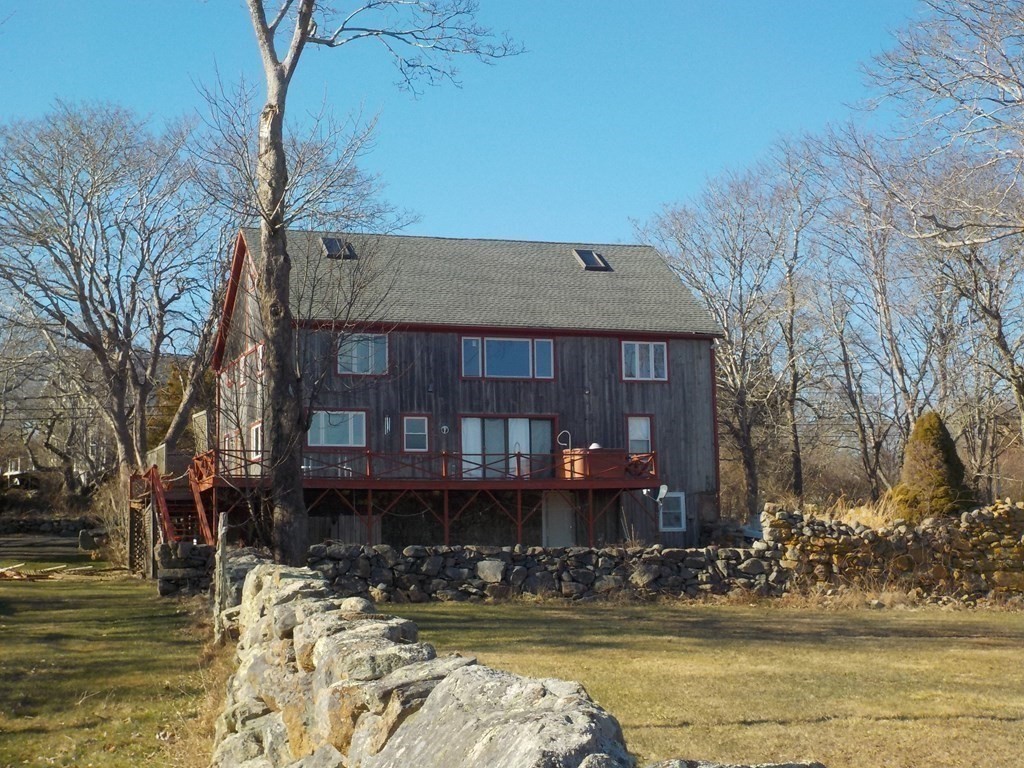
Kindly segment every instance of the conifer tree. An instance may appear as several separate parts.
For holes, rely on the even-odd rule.
[[[926,412],[917,419],[907,444],[899,484],[890,492],[890,499],[906,519],[916,521],[932,516],[952,514],[970,503],[971,494],[964,484],[965,470],[953,440],[940,416],[934,412]]]

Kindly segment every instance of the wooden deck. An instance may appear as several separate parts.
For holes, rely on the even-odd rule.
[[[655,453],[632,454],[616,449],[573,449],[551,454],[464,454],[455,452],[391,453],[345,449],[333,451],[308,452],[303,459],[304,486],[308,488],[338,488],[395,490],[410,489],[437,490],[518,490],[644,489],[660,485]],[[191,470],[201,491],[216,487],[259,487],[269,482],[265,458],[240,451],[213,450],[195,457]]]

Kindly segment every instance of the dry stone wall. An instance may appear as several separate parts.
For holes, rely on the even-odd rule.
[[[218,720],[212,768],[393,768],[400,766],[430,768],[632,768],[636,764],[625,746],[617,720],[594,703],[579,683],[526,678],[478,665],[474,658],[458,655],[438,656],[433,646],[420,641],[415,623],[393,616],[377,614],[371,602],[359,597],[339,598],[323,575],[308,569],[259,564],[246,577],[238,610],[237,670],[229,683],[226,705]],[[678,760],[658,764],[658,768],[725,768],[708,763]],[[824,768],[816,763],[788,768]]]
[[[780,555],[779,565],[790,575],[790,588],[812,585],[856,586],[868,589],[891,587],[927,594],[971,599],[990,594],[1024,595],[1024,501],[1013,504],[1007,501],[962,513],[959,517],[927,519],[916,527],[900,521],[881,529],[816,519],[768,505],[762,517],[765,544]]]
[[[308,564],[337,594],[363,597],[381,603],[501,599],[525,593],[585,600],[620,594],[696,597],[738,591],[768,597],[806,588],[854,586],[868,590],[889,589],[970,600],[989,595],[1024,596],[1024,503],[1001,502],[951,518],[932,518],[915,527],[901,522],[880,530],[823,519],[768,504],[761,518],[765,538],[746,547],[711,546],[689,549],[653,547],[564,548],[465,546],[410,546],[401,551],[386,545],[317,544],[310,548]],[[208,585],[209,550],[188,545],[160,545],[161,594]],[[265,556],[250,548],[234,559],[226,588],[240,596],[243,575]]]
[[[784,591],[787,574],[780,566],[781,551],[757,541],[752,548],[708,547],[697,549],[649,548],[567,548],[458,546],[438,547],[410,546],[401,551],[385,545],[372,546],[321,544],[310,549],[309,566],[324,576],[339,593],[369,597],[378,602],[412,602],[502,599],[521,592],[579,599],[626,592],[679,595],[722,594],[738,588],[762,595],[779,595]]]
[[[211,585],[216,548],[212,546],[195,544],[190,541],[157,544],[155,551],[158,589],[160,596],[182,594],[191,594],[208,591]]]
[[[367,546],[326,543],[311,547],[308,563],[341,594],[364,596],[379,603],[496,599],[527,593],[586,599],[621,593],[693,597],[741,591],[760,596],[777,596],[794,589],[853,586],[868,589],[892,588],[970,599],[990,594],[1024,595],[1024,503],[1002,502],[951,518],[931,518],[916,527],[899,521],[883,530],[825,520],[767,504],[761,519],[765,538],[747,547],[711,546],[693,549],[653,547],[566,548],[458,546],[448,547],[411,546],[399,551],[387,545]]]

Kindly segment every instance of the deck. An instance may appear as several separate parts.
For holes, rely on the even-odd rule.
[[[632,454],[620,449],[570,449],[550,454],[468,454],[448,451],[413,453],[384,453],[363,449],[341,449],[328,451],[307,451],[302,460],[304,486],[311,488],[338,488],[394,490],[412,489],[433,490],[536,490],[639,489],[656,487],[660,484],[655,453]],[[196,457],[191,468],[202,491],[217,487],[258,487],[268,483],[268,474],[265,457],[248,452],[214,449]]]

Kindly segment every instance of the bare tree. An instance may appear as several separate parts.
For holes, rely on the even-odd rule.
[[[181,406],[170,422],[164,439],[172,445],[184,428],[198,379],[207,365],[213,326],[211,287],[217,283],[218,245],[203,226],[207,221],[200,196],[192,195],[191,170],[184,152],[187,133],[176,127],[155,135],[144,121],[114,106],[74,107],[60,103],[51,114],[40,120],[10,123],[0,127],[0,286],[3,290],[0,312],[7,323],[27,330],[41,338],[49,362],[65,381],[74,381],[109,426],[122,470],[141,468],[146,462],[148,407],[167,355],[176,353],[190,356]]]
[[[935,244],[929,253],[935,274],[965,301],[1001,362],[997,374],[1012,387],[1024,438],[1024,351],[1018,341],[1016,316],[1024,302],[1017,249],[1024,234],[1024,199],[1019,190],[1024,160],[1024,4],[1020,0],[928,0],[929,16],[898,34],[896,46],[877,59],[871,73],[886,95],[900,105],[926,141],[921,149],[902,152],[901,162],[893,168],[872,168],[880,186],[907,211],[906,231],[911,237]]]
[[[266,429],[267,454],[271,474],[275,558],[296,565],[304,559],[308,540],[299,450],[305,426],[301,377],[294,368],[295,346],[289,284],[290,266],[287,244],[289,158],[285,139],[284,122],[289,85],[307,44],[337,48],[362,40],[378,42],[398,69],[401,85],[412,88],[418,81],[430,84],[455,79],[454,58],[466,54],[487,62],[519,51],[509,39],[493,42],[491,32],[475,23],[476,5],[472,0],[372,0],[344,15],[315,0],[281,0],[269,14],[266,0],[247,0],[262,60],[266,84],[266,101],[259,118],[255,198],[260,221],[260,248],[262,256],[257,283],[265,342],[266,387],[272,413]]]
[[[1011,449],[1022,444],[1019,422],[1011,393],[1007,391],[1005,379],[997,373],[1001,367],[1000,356],[987,341],[985,331],[965,307],[962,332],[957,343],[948,353],[946,363],[950,373],[945,378],[940,404],[942,412],[948,414],[946,422],[962,453],[970,481],[979,501],[993,500],[1001,485],[1000,459]]]
[[[865,339],[864,324],[853,308],[859,303],[861,294],[837,276],[833,260],[821,260],[819,264],[822,276],[822,284],[817,301],[818,316],[824,333],[823,350],[827,375],[823,378],[822,389],[836,400],[841,417],[832,421],[832,429],[840,435],[848,429],[852,430],[853,440],[872,501],[878,500],[883,492],[893,484],[892,472],[899,469],[899,460],[892,457],[899,449],[900,440],[892,435],[899,434],[893,414],[894,406],[886,372],[871,362],[871,356],[862,352],[873,347],[869,330]],[[836,453],[845,447],[840,438],[831,447]]]
[[[943,245],[965,245],[1024,232],[1024,207],[1015,191],[1024,161],[1024,7],[1020,0],[924,0],[930,13],[897,33],[896,46],[877,58],[869,74],[886,96],[904,109],[908,130],[921,140],[921,148],[912,154],[905,180],[938,163],[946,166],[943,174],[928,173],[933,182],[941,179],[943,183],[913,186],[892,179],[891,187],[911,213],[910,222],[915,236],[933,239]],[[984,177],[991,193],[982,198],[950,196],[949,191],[970,187],[979,175]]]
[[[781,346],[779,321],[780,293],[779,273],[788,238],[777,233],[773,210],[765,196],[770,195],[755,173],[728,176],[710,182],[694,204],[665,209],[642,236],[657,243],[670,260],[670,265],[723,329],[724,337],[718,342],[717,371],[719,390],[719,421],[736,447],[743,469],[747,513],[756,514],[759,491],[758,454],[759,431],[767,424],[782,387],[784,374],[774,365]]]
[[[782,336],[781,358],[785,379],[782,395],[789,446],[790,464],[790,478],[789,489],[795,498],[802,501],[804,494],[804,477],[799,410],[805,401],[804,393],[813,364],[810,358],[814,356],[813,334],[806,311],[809,305],[808,264],[813,263],[810,257],[816,250],[814,228],[827,193],[813,147],[807,143],[782,142],[776,146],[773,158],[762,166],[762,172],[771,185],[770,205],[775,214],[769,217],[768,235],[773,241],[772,250],[780,254],[781,283],[780,288],[782,305],[778,322]]]

